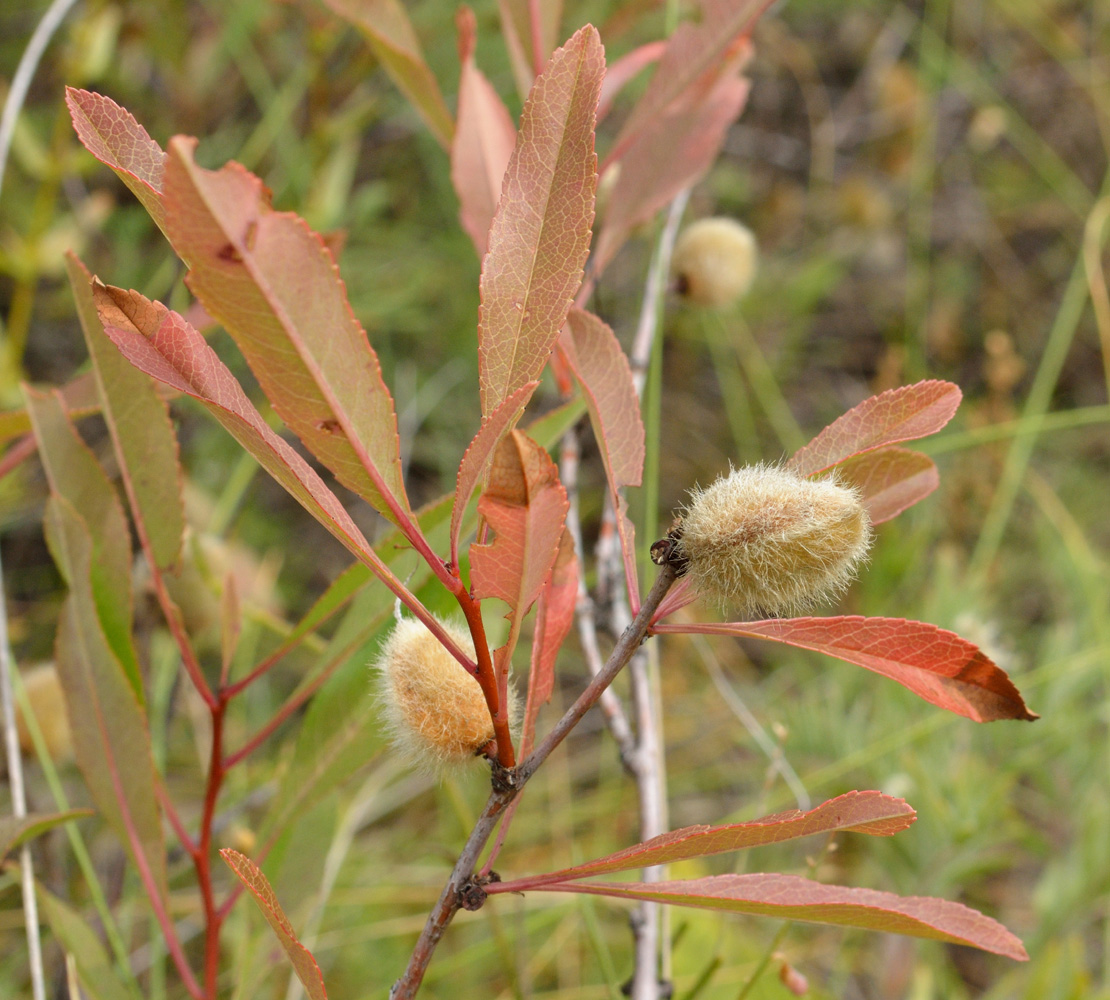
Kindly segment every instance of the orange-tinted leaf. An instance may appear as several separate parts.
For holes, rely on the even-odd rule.
[[[498,0],[505,43],[509,52],[520,95],[528,94],[534,79],[534,66],[538,63],[542,67],[557,44],[564,0],[547,0],[534,6],[529,0]],[[533,9],[538,12],[540,19],[538,29],[540,53],[533,53],[533,42],[535,37],[531,17]]]
[[[396,85],[411,102],[442,146],[449,148],[452,140],[453,124],[434,75],[425,60],[417,37],[403,5],[397,0],[322,0],[334,13],[355,25],[363,33],[376,57]]]
[[[403,483],[393,400],[382,379],[378,359],[351,310],[334,261],[320,237],[297,216],[273,211],[262,181],[234,162],[215,172],[202,169],[193,160],[195,140],[179,137],[171,140],[164,181],[168,230],[175,249],[191,268],[186,281],[214,318],[220,321],[235,340],[277,412],[311,452],[347,486],[397,524],[410,511]]]
[[[0,817],[0,861],[4,858],[10,851],[63,823],[92,814],[91,810],[77,809],[63,812],[47,814],[35,813],[18,818],[11,816]]]
[[[92,295],[89,273],[74,255],[66,255],[67,270],[102,403],[102,412],[113,442],[121,475],[138,529],[148,541],[155,563],[163,570],[175,564],[180,553],[185,526],[181,473],[178,457],[178,445],[167,406],[154,387],[154,383],[125,360],[104,333]]]
[[[668,116],[675,104],[687,101],[692,88],[731,59],[739,46],[749,35],[760,15],[770,4],[771,0],[703,0],[701,18],[681,23],[668,39],[666,51],[643,96],[632,111],[617,138],[608,159],[618,161],[645,130],[651,129],[661,119]]]
[[[848,459],[835,468],[838,479],[853,484],[859,488],[872,523],[877,524],[889,520],[933,492],[939,484],[939,475],[933,461],[922,453],[897,447],[887,447]]]
[[[904,441],[916,439],[935,433],[944,427],[954,414],[963,395],[955,384],[937,380],[928,380],[887,391],[862,402],[832,423],[787,461],[786,466],[807,477],[818,474],[851,457]]]
[[[749,90],[748,82],[735,76],[744,58],[736,58],[691,82],[690,86],[667,105],[665,111],[641,128],[613,165],[619,164],[619,172],[608,200],[595,254],[596,270],[602,271],[635,227],[648,220],[683,189],[696,182],[716,160],[728,128],[741,112]],[[744,46],[743,57],[751,48]]]
[[[546,451],[520,431],[513,430],[502,439],[494,455],[487,486],[478,502],[478,511],[496,535],[492,543],[470,546],[472,591],[477,598],[497,597],[509,604],[510,631],[508,641],[496,652],[499,683],[504,679],[519,636],[521,622],[539,594],[555,561],[569,506],[565,490],[559,481],[557,470]]]
[[[323,978],[317,963],[309,950],[300,943],[278,901],[269,882],[259,868],[243,855],[231,849],[220,850],[221,857],[252,895],[292,963],[295,972],[310,1000],[327,1000]]]
[[[595,438],[599,446],[617,519],[628,587],[634,605],[639,605],[633,528],[626,514],[626,502],[621,492],[622,487],[641,485],[644,457],[644,431],[638,399],[628,361],[612,330],[599,318],[583,310],[572,308],[568,315],[567,327],[569,335],[562,339],[563,350],[586,401]]]
[[[95,599],[94,611],[104,636],[140,704],[144,697],[140,670],[132,639],[131,540],[125,516],[117,495],[103,470],[68,418],[59,393],[40,392],[25,386],[24,395],[38,443],[39,454],[53,494],[64,499],[80,516],[92,551],[88,581],[80,580],[81,571],[69,563],[67,553],[57,550],[51,552],[69,587],[88,586]]]
[[[594,117],[605,60],[596,30],[587,25],[554,54],[544,73],[538,78],[523,111],[519,137],[504,178],[501,196],[489,235],[489,250],[483,263],[479,323],[479,371],[483,414],[492,413],[502,401],[542,372],[563,324],[571,301],[580,284],[590,240],[597,166],[593,145]]]
[[[1008,719],[1033,720],[1039,716],[1029,711],[1011,679],[976,646],[952,632],[927,623],[899,619],[843,616],[838,617],[781,619],[744,623],[696,623],[677,625],[660,624],[653,628],[658,632],[685,632],[762,638],[820,652],[863,667],[893,679],[932,704],[980,722]]]
[[[511,116],[496,91],[474,63],[475,27],[474,12],[463,6],[456,15],[461,67],[456,129],[451,148],[451,178],[459,200],[462,225],[474,243],[480,258],[486,252],[488,234],[501,192],[504,175],[515,144],[516,132]]]
[[[553,873],[499,883],[489,891],[525,891],[546,884],[641,868],[786,841],[806,836],[849,831],[878,836],[889,836],[908,828],[916,818],[914,810],[903,800],[874,791],[846,793],[807,812],[792,810],[745,823],[722,826],[693,826],[672,831],[599,859]]]
[[[555,663],[560,649],[573,624],[578,592],[578,564],[572,533],[564,526],[556,559],[537,601],[537,612],[532,644],[528,690],[521,739],[523,757],[530,751],[535,731],[535,725],[540,707],[549,700],[553,689]]]
[[[712,876],[699,879],[654,883],[562,883],[541,887],[540,891],[575,892],[775,917],[785,919],[862,928],[967,945],[1020,961],[1029,958],[1019,939],[998,922],[959,903],[928,897],[903,897],[875,890],[826,885],[793,875],[758,874]]]
[[[489,466],[494,450],[509,428],[515,424],[528,400],[539,383],[534,381],[523,386],[509,397],[482,421],[482,425],[464,454],[459,468],[451,521],[451,560],[457,564],[459,533],[464,515],[479,482]]]
[[[165,154],[129,112],[103,96],[83,90],[66,87],[66,100],[75,130],[83,145],[98,159],[112,169],[136,196],[161,230],[166,233],[164,205],[162,200]]]
[[[236,380],[201,335],[174,312],[135,293],[96,283],[92,291],[108,336],[127,359],[140,370],[201,401],[225,427],[300,504],[356,555],[365,560],[371,548],[338,499],[302,457],[267,426]]]

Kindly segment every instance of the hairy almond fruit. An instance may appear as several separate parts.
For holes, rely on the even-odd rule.
[[[422,622],[406,617],[397,623],[380,649],[374,665],[379,675],[379,702],[393,744],[399,752],[424,769],[439,772],[472,759],[494,736],[493,724],[479,682],[440,643]],[[454,622],[439,620],[444,630],[464,652],[474,657],[473,642],[467,629]]]
[[[716,217],[695,221],[682,232],[676,243],[672,260],[672,267],[680,294],[695,304],[717,307],[729,305],[747,293],[753,281],[757,264],[757,248],[754,236],[747,227],[729,217]]]
[[[859,564],[865,557],[871,541],[870,520],[857,491],[832,479],[810,480],[779,466],[759,465],[734,469],[705,489],[694,489],[678,530],[677,556],[684,561],[694,589],[726,610],[765,617],[797,614],[836,597],[854,577]]]

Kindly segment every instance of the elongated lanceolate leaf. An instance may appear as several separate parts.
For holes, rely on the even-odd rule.
[[[514,74],[521,96],[528,93],[534,80],[536,64],[543,66],[558,42],[564,0],[545,0],[541,3],[533,4],[532,0],[497,0],[501,18],[502,34],[511,59]],[[539,23],[535,27],[532,22],[533,11],[539,15]],[[533,46],[538,34],[540,52],[536,53]]]
[[[74,127],[82,143],[92,155],[111,168],[135,195],[161,230],[166,233],[165,214],[162,196],[165,154],[131,114],[109,99],[88,91],[66,87],[66,101]]]
[[[528,400],[539,383],[534,381],[524,385],[505,400],[482,421],[481,427],[464,454],[459,468],[451,522],[451,561],[457,564],[459,534],[465,512],[482,477],[488,469],[496,447],[510,428],[515,424]]]
[[[928,380],[884,392],[862,402],[832,423],[787,461],[786,467],[810,477],[854,456],[904,441],[920,438],[937,432],[945,426],[954,414],[962,398],[961,390],[951,382]]]
[[[259,868],[243,855],[233,850],[225,849],[220,851],[221,857],[252,895],[292,963],[295,972],[310,1000],[328,1000],[323,979],[318,965],[311,953],[299,942],[268,881]]]
[[[64,693],[76,760],[96,805],[131,854],[151,895],[166,898],[165,850],[155,790],[154,765],[145,715],[123,668],[106,639],[97,610],[93,571],[94,549],[87,524],[67,500],[53,493],[47,504],[46,525],[52,552],[67,567],[70,592],[62,606],[54,655]]]
[[[139,531],[149,543],[151,555],[159,568],[166,569],[176,563],[180,553],[185,526],[181,471],[178,459],[178,445],[165,400],[160,397],[152,380],[126,361],[104,333],[92,295],[89,273],[75,256],[66,255],[67,270],[100,395],[103,416],[109,428],[123,480]]]
[[[38,443],[39,453],[52,493],[65,500],[81,516],[92,551],[89,563],[90,580],[82,580],[78,569],[69,563],[65,552],[56,551],[52,553],[64,578],[71,589],[82,587],[91,589],[98,626],[139,702],[144,700],[140,670],[132,639],[131,546],[130,534],[119,498],[101,467],[68,418],[59,393],[44,393],[24,386],[24,396]]]
[[[681,23],[668,40],[667,48],[647,88],[622,128],[609,155],[608,160],[619,160],[642,132],[667,115],[672,106],[685,100],[691,88],[721,65],[727,63],[737,48],[750,34],[761,13],[770,6],[771,0],[702,0],[700,19]]]
[[[586,401],[595,438],[599,447],[617,520],[629,592],[634,606],[638,606],[638,588],[636,570],[634,529],[626,514],[627,504],[621,490],[627,486],[640,486],[644,459],[644,432],[639,403],[628,361],[613,332],[601,319],[583,310],[572,308],[568,314],[567,328],[569,335],[562,339],[563,350]]]
[[[927,623],[898,619],[841,616],[825,618],[779,619],[745,623],[698,623],[654,626],[656,632],[685,632],[762,638],[820,652],[860,666],[894,680],[934,705],[980,722],[1008,719],[1034,720],[1039,716],[1029,711],[1009,677],[976,646],[952,632]]]
[[[562,48],[555,52],[543,74],[538,77],[524,109],[518,139],[504,178],[502,192],[489,236],[489,250],[483,263],[479,320],[479,372],[483,414],[488,414],[522,385],[537,378],[545,366],[581,280],[590,240],[596,181],[596,160],[593,144],[594,118],[605,61],[596,29],[586,25]]]
[[[506,643],[497,650],[496,664],[499,684],[503,688],[523,618],[536,600],[555,561],[569,506],[565,490],[559,481],[557,470],[546,451],[520,431],[513,430],[503,438],[495,453],[486,488],[478,504],[478,511],[495,534],[492,543],[470,546],[472,592],[478,598],[497,597],[509,604],[510,631]]]
[[[578,594],[578,564],[573,537],[568,529],[564,527],[555,561],[537,600],[537,611],[532,643],[529,680],[521,740],[521,757],[526,756],[532,745],[539,708],[549,700],[553,689],[555,663],[560,649],[573,624]]]
[[[141,1000],[133,985],[121,980],[90,921],[40,885],[36,885],[36,896],[42,915],[57,942],[65,953],[73,958],[79,982],[91,1000]]]
[[[40,813],[28,814],[19,818],[8,816],[0,818],[0,861],[4,858],[10,851],[63,823],[92,814],[90,810],[78,809],[57,813],[44,814]]]
[[[616,96],[626,84],[648,66],[659,61],[666,50],[667,43],[662,40],[641,45],[608,66],[602,87],[598,110],[598,118],[599,122],[606,116]]]
[[[739,115],[746,101],[750,84],[736,75],[751,47],[745,45],[742,55],[710,70],[704,77],[695,80],[667,106],[665,111],[642,128],[611,165],[619,164],[619,172],[609,197],[595,253],[595,271],[601,272],[635,227],[647,221],[682,190],[696,182],[716,160],[728,128]]]
[[[73,378],[60,389],[65,409],[71,419],[77,419],[97,413],[100,408],[100,401],[94,376],[90,371]],[[19,436],[29,433],[32,429],[30,419],[26,409],[17,409],[0,413],[0,444]]]
[[[235,340],[277,412],[310,451],[346,485],[397,524],[410,512],[403,484],[393,400],[382,379],[379,361],[351,310],[334,259],[321,240],[297,215],[273,211],[261,180],[233,162],[216,172],[200,169],[193,160],[195,140],[179,137],[171,140],[164,181],[168,230],[175,250],[191,268],[186,281],[211,315],[221,322]]]
[[[474,244],[480,258],[486,253],[489,229],[500,197],[504,175],[516,141],[516,131],[511,117],[500,97],[475,64],[474,55],[476,26],[474,14],[469,8],[463,7],[456,13],[461,68],[456,129],[451,147],[451,179],[460,203],[461,222]]]
[[[932,493],[939,486],[939,474],[933,461],[922,453],[897,447],[887,447],[851,458],[837,465],[836,472],[838,480],[855,485],[859,489],[872,524],[885,522]]]
[[[786,841],[806,836],[844,832],[854,832],[887,837],[908,828],[916,818],[916,813],[905,801],[874,791],[856,792],[840,796],[806,812],[792,810],[745,823],[722,826],[693,826],[672,831],[600,859],[556,872],[497,884],[496,891],[525,891],[540,885],[641,868]]]
[[[419,42],[401,0],[322,0],[331,10],[360,29],[366,38],[374,54],[396,85],[414,106],[440,144],[447,149],[451,143],[453,124],[434,75],[424,59]]]
[[[822,884],[796,876],[776,874],[716,875],[700,879],[654,883],[562,883],[541,887],[540,891],[575,892],[758,915],[867,929],[962,944],[1022,961],[1029,958],[1020,940],[998,922],[959,903],[928,897],[901,897],[887,892]]]

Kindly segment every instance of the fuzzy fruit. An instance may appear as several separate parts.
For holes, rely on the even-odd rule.
[[[854,577],[859,563],[865,558],[871,539],[870,521],[857,491],[832,479],[810,480],[778,466],[759,465],[734,469],[707,488],[694,490],[679,529],[678,553],[697,592],[727,609],[766,617],[796,614],[836,597]]]
[[[379,678],[379,698],[383,715],[395,748],[419,766],[437,772],[472,759],[494,736],[492,721],[479,683],[437,640],[422,622],[406,617],[398,622],[382,646],[375,663]],[[474,648],[470,633],[458,624],[440,620],[443,629],[464,652],[474,657]]]
[[[63,763],[73,759],[73,743],[63,690],[54,663],[45,663],[27,670],[21,674],[21,679],[28,702],[51,758],[57,763]],[[17,728],[20,746],[24,754],[33,756],[35,749],[22,709],[17,714]]]
[[[730,218],[717,217],[695,221],[683,231],[676,243],[672,260],[672,267],[681,294],[693,303],[714,307],[727,306],[748,292],[754,278],[757,262],[756,239],[747,227]]]

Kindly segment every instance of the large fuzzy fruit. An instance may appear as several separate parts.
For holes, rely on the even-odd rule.
[[[397,750],[423,768],[437,772],[472,759],[494,736],[492,721],[479,683],[437,640],[422,622],[406,617],[398,622],[382,646],[375,663],[379,676],[379,702],[393,743]],[[473,642],[468,631],[454,622],[439,621],[445,631],[465,653],[474,656]]]
[[[679,292],[691,302],[712,307],[722,307],[731,304],[748,292],[754,278],[757,262],[756,241],[751,231],[739,222],[724,216],[695,221],[683,231],[676,243],[672,260],[672,270],[676,277]]]
[[[758,465],[734,469],[707,488],[694,490],[680,526],[679,552],[696,591],[724,608],[746,615],[777,616],[796,614],[833,598],[849,584],[872,541],[870,521],[857,491],[831,479],[811,480],[778,466]]]

